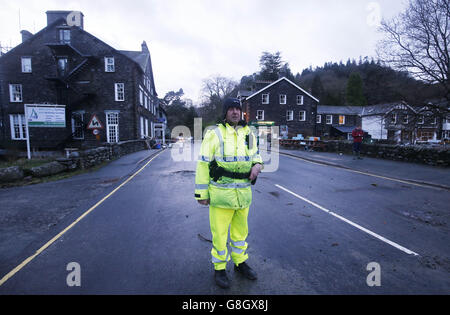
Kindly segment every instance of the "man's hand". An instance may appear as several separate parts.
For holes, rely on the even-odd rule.
[[[198,200],[198,203],[205,206],[209,205],[210,201],[209,199],[204,199],[206,200]]]
[[[261,171],[262,167],[262,165],[260,164],[256,164],[252,167],[249,178],[252,182],[256,177],[257,179],[257,177]]]

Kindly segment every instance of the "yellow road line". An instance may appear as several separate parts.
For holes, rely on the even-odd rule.
[[[95,209],[131,180],[145,168],[149,163],[163,152],[162,150],[153,157],[142,167],[132,175],[125,181],[117,187],[110,193],[99,201],[85,212],[72,223],[68,226],[65,229],[55,236],[40,248],[31,256],[26,259],[16,267],[3,277],[0,281],[0,286],[2,285],[30,262],[41,253],[72,228],[85,217],[91,212]]]

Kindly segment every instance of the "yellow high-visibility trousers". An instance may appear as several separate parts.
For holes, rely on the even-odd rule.
[[[237,266],[248,259],[248,255],[246,251],[248,247],[246,240],[248,233],[248,219],[249,207],[239,210],[219,208],[210,206],[209,210],[210,226],[211,230],[213,247],[211,251],[212,259],[215,270],[224,270],[228,261],[230,260],[230,254],[233,261]],[[230,243],[231,253],[227,250],[228,230],[230,231]]]

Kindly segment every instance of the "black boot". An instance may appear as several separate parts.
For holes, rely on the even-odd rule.
[[[230,287],[230,283],[226,273],[226,270],[215,270],[215,281],[218,286],[222,288],[228,288]]]
[[[235,271],[237,271],[243,275],[245,277],[250,280],[255,280],[257,279],[257,275],[255,271],[250,268],[246,263],[245,261],[237,266],[235,264]]]

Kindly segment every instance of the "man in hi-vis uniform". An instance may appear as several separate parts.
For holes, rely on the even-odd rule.
[[[245,122],[241,120],[242,109],[239,99],[226,99],[223,106],[224,122],[207,131],[202,143],[196,171],[195,186],[195,197],[201,205],[209,205],[209,214],[212,239],[212,248],[211,253],[215,271],[215,281],[219,287],[228,288],[230,283],[226,273],[226,265],[231,257],[235,265],[235,269],[248,279],[256,280],[256,273],[245,263],[248,258],[247,250],[248,246],[246,240],[248,233],[248,225],[247,220],[252,197],[251,185],[255,183],[256,179],[262,168],[262,160],[257,147],[257,139]],[[228,229],[230,229],[230,253],[227,247],[228,235]]]

